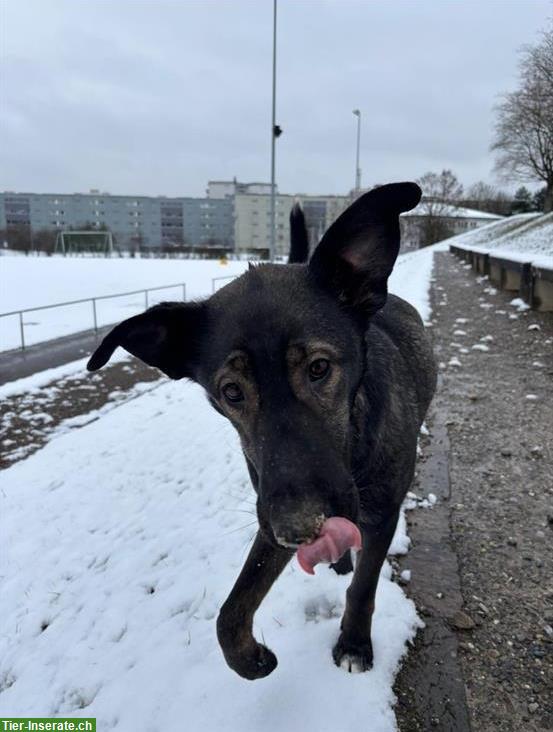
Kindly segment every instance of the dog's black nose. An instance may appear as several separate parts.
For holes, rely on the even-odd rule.
[[[279,544],[288,548],[296,549],[300,545],[313,541],[318,535],[325,518],[323,513],[315,514],[311,512],[306,513],[302,511],[298,513],[288,513],[272,518],[271,524],[275,538]]]

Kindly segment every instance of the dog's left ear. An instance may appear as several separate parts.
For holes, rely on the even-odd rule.
[[[331,291],[345,304],[370,315],[384,306],[387,296],[387,283],[399,251],[400,239],[399,214],[416,206],[421,199],[421,189],[415,183],[405,182],[391,184],[376,188],[357,199],[329,228],[322,238],[309,263],[309,269],[319,283]]]
[[[116,348],[120,346],[147,364],[158,368],[171,378],[193,377],[198,358],[201,335],[205,321],[205,303],[193,303],[165,302],[151,308],[139,315],[130,318],[117,325],[103,340],[91,357],[87,365],[88,371],[96,371],[108,362]]]

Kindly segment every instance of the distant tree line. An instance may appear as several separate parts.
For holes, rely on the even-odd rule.
[[[546,187],[541,188],[533,193],[524,186],[518,188],[514,195],[481,180],[465,190],[453,171],[445,169],[440,173],[428,172],[417,180],[423,191],[423,198],[419,206],[421,216],[420,227],[421,239],[426,246],[452,236],[451,217],[455,207],[462,207],[499,215],[506,216],[522,213],[543,211],[546,194]]]
[[[161,256],[167,258],[193,257],[198,258],[218,258],[226,256],[232,253],[233,249],[232,245],[218,239],[211,237],[197,245],[192,245],[182,236],[178,242],[163,242],[158,246],[146,246],[143,235],[139,234],[133,235],[123,247],[119,245],[116,235],[112,231],[112,236],[115,253],[132,257],[144,257]],[[43,254],[50,256],[54,253],[58,234],[62,229],[47,229],[32,230],[30,226],[25,224],[13,224],[4,229],[0,229],[0,248],[6,244],[9,249],[22,252],[26,254],[34,253]],[[64,232],[81,231],[105,232],[110,230],[105,223],[98,225],[91,223],[86,223],[81,226],[64,228]],[[83,252],[89,248],[89,240],[85,237],[74,236],[71,243],[79,245]]]

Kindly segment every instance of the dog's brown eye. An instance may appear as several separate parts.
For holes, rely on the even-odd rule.
[[[326,359],[320,358],[312,362],[309,366],[309,376],[312,381],[321,379],[326,376],[330,368],[330,362]]]
[[[243,393],[239,386],[235,383],[228,383],[221,389],[226,399],[230,402],[234,402],[234,403],[242,401],[244,397]]]

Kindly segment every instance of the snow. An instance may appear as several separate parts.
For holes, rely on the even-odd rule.
[[[510,301],[510,305],[511,305],[516,308],[519,312],[529,310],[530,306],[521,298],[515,298]]]
[[[186,287],[186,299],[194,299],[212,294],[213,288],[212,279],[218,277],[232,277],[242,273],[248,267],[246,262],[232,261],[225,265],[210,260],[103,258],[51,256],[53,257],[0,256],[0,313],[107,295],[172,285],[177,285],[168,289],[156,290],[149,293],[149,306],[164,300],[183,300],[182,282]],[[31,344],[93,328],[93,313],[91,301],[48,310],[31,312],[24,315],[26,344]],[[112,324],[143,311],[145,307],[145,295],[141,292],[135,295],[96,301],[98,326]],[[18,348],[20,344],[19,319],[16,315],[0,318],[0,350]]]
[[[445,240],[450,245],[482,253],[486,253],[522,262],[532,262],[534,266],[548,268],[553,267],[553,213],[543,215],[535,214],[524,214],[506,218]]]
[[[256,528],[253,493],[235,432],[208,404],[199,386],[182,382],[159,382],[133,400],[113,404],[75,420],[67,420],[43,448],[3,472],[0,516],[3,551],[0,555],[2,633],[0,637],[0,681],[2,708],[14,716],[97,716],[99,729],[132,730],[139,729],[259,732],[299,732],[309,727],[324,730],[390,732],[396,729],[392,683],[407,644],[421,625],[412,602],[391,579],[391,566],[385,562],[378,586],[373,629],[374,669],[355,676],[336,668],[331,657],[350,577],[339,577],[326,566],[317,566],[315,578],[302,573],[294,558],[255,615],[254,632],[276,652],[280,665],[268,678],[251,683],[240,678],[227,668],[216,640],[215,618],[240,570]],[[426,321],[430,316],[429,285],[435,247],[402,256],[392,277],[391,289],[413,303]],[[81,375],[84,360],[2,387],[6,393],[41,390],[55,378]],[[405,554],[409,548],[404,511],[390,551]],[[419,501],[409,499],[406,504],[412,509]],[[431,506],[430,496],[419,505]]]
[[[501,215],[485,212],[480,210],[457,206],[444,204],[439,207],[437,215],[449,218],[463,218],[478,219],[494,221],[504,219]],[[423,200],[412,210],[401,214],[402,217],[421,216],[428,216],[431,209],[429,203]]]
[[[33,394],[40,392],[43,396],[45,392],[44,387],[52,382],[71,377],[78,377],[82,378],[88,375],[86,369],[87,357],[60,366],[38,372],[32,375],[25,377],[0,385],[0,399],[4,399],[18,394],[25,393]],[[110,360],[111,363],[127,360],[132,357],[126,352],[119,350]]]
[[[371,718],[371,730],[395,730],[391,685],[397,664],[419,623],[413,605],[390,579],[391,569],[386,564],[379,583],[374,624],[375,668],[357,677],[336,669],[330,656],[349,578],[339,577],[323,565],[312,579],[300,571],[294,559],[256,615],[255,630],[279,656],[279,666],[272,676],[251,685],[226,668],[215,637],[215,617],[240,569],[256,526],[248,475],[233,429],[207,405],[200,388],[176,381],[129,402],[80,429],[58,437],[40,451],[3,472],[3,550],[0,573],[5,584],[0,603],[4,631],[0,639],[1,675],[13,681],[3,694],[2,706],[13,715],[97,716],[99,729],[176,729],[233,730],[302,730],[309,723],[327,729],[358,730],[360,718]],[[394,543],[405,548],[404,520]]]
[[[212,291],[247,269],[246,262],[233,262],[223,265],[215,261],[150,259],[35,257],[2,256],[0,260],[2,286],[0,290],[0,313],[63,302],[185,282],[187,299],[195,299],[211,295]],[[29,345],[93,328],[92,303],[86,302],[43,311],[33,311],[24,315],[26,345]],[[420,309],[423,319],[429,318],[430,306],[426,283],[432,269],[433,247],[400,256],[390,280],[390,291],[401,293],[403,297]],[[145,307],[144,294],[140,293],[120,298],[96,301],[98,327],[112,324],[143,311]],[[20,344],[19,317],[15,315],[0,319],[0,351],[18,348]],[[149,305],[164,300],[182,300],[182,286],[178,285],[174,288],[154,291],[149,294]],[[228,278],[214,283],[213,278]]]
[[[430,317],[430,302],[429,285],[432,272],[434,254],[438,247],[436,245],[400,255],[397,260],[388,284],[390,292],[401,296],[416,308],[424,322],[428,321]]]

